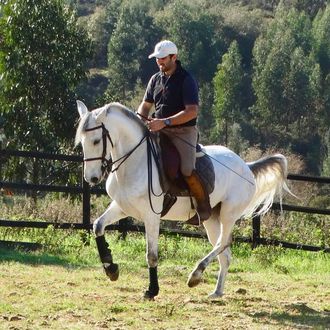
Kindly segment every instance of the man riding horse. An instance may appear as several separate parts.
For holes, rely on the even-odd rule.
[[[180,62],[177,58],[178,51],[176,46],[172,41],[165,40],[158,43],[149,58],[155,58],[160,71],[152,76],[148,84],[143,100],[138,109],[138,113],[142,119],[146,121],[151,132],[160,132],[167,136],[177,149],[180,156],[180,169],[185,181],[188,186],[190,191],[197,201],[197,213],[190,219],[186,223],[197,225],[211,216],[211,209],[208,192],[195,169],[196,155],[196,146],[198,138],[198,131],[196,125],[199,101],[198,96],[198,88],[195,79],[182,67]],[[155,106],[155,114],[149,119],[149,113],[153,105]]]

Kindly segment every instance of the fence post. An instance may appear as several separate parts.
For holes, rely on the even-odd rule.
[[[260,235],[261,219],[259,215],[254,217],[253,216],[252,223],[253,230],[252,233],[252,249],[256,248],[259,245],[260,241]]]
[[[83,173],[84,173],[84,165],[83,167],[82,179],[83,197],[82,201],[83,203],[83,224],[87,231],[88,230],[89,232],[90,220],[90,188],[89,184],[85,181]]]
[[[3,130],[4,129],[0,128],[0,151],[2,151],[3,147],[3,141],[5,137],[4,132],[3,134]],[[0,154],[0,180],[2,180],[2,166],[3,160]]]
[[[2,180],[2,159],[0,155],[0,180]],[[2,149],[2,143],[1,130],[0,133],[0,152]]]

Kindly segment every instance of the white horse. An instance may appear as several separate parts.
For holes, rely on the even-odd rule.
[[[118,265],[113,263],[112,256],[104,237],[105,227],[125,217],[130,216],[145,223],[147,247],[146,256],[149,269],[149,287],[145,294],[146,298],[153,299],[159,292],[157,269],[158,259],[158,242],[161,217],[158,213],[162,210],[164,195],[160,183],[160,177],[153,154],[148,157],[148,143],[155,139],[135,113],[118,103],[111,103],[90,112],[81,100],[77,102],[80,119],[76,134],[76,144],[82,143],[84,158],[84,179],[92,185],[98,184],[106,175],[107,165],[112,164],[112,170],[106,181],[106,190],[112,201],[107,209],[94,223],[93,228],[101,261],[106,273],[114,281],[119,276]],[[194,287],[201,281],[202,273],[214,258],[218,258],[220,269],[215,289],[209,297],[223,296],[224,284],[231,258],[230,247],[233,226],[238,219],[256,214],[263,214],[268,211],[276,194],[281,194],[283,189],[289,191],[286,185],[287,161],[283,155],[278,154],[247,164],[235,153],[222,146],[208,146],[203,149],[212,160],[215,173],[215,187],[210,196],[212,211],[211,217],[203,223],[213,249],[199,261],[190,275],[187,283],[189,287]],[[177,201],[166,215],[167,220],[186,221],[194,214],[189,197],[178,197]]]

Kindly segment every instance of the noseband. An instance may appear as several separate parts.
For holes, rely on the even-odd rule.
[[[101,125],[91,128],[85,129],[86,133],[87,132],[93,131],[98,129],[102,129],[102,139],[103,147],[102,156],[100,157],[88,158],[84,158],[84,162],[90,161],[101,160],[102,162],[101,171],[102,169],[102,174],[107,174],[111,171],[113,162],[112,164],[111,158],[109,159],[106,158],[107,144],[107,140],[109,140],[111,144],[112,148],[113,147],[113,143],[108,130],[105,127],[103,123]]]

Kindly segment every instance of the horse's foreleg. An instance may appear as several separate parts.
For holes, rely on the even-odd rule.
[[[125,217],[126,215],[121,209],[117,203],[116,201],[112,201],[111,203],[104,213],[98,218],[94,221],[93,225],[93,229],[94,233],[97,237],[100,236],[104,235],[105,227],[108,225],[112,224]]]
[[[105,239],[104,235],[96,237],[96,242],[101,262],[102,262],[104,270],[106,274],[110,279],[111,281],[115,281],[118,279],[119,275],[119,269],[118,264],[113,263],[113,261],[111,251],[108,247],[109,246]]]
[[[93,225],[93,230],[96,236],[96,242],[101,262],[102,262],[106,275],[113,281],[117,280],[119,275],[119,269],[117,264],[113,263],[113,259],[112,256],[111,251],[108,244],[105,239],[104,232],[106,226],[117,221],[125,216],[125,215],[114,200],[110,205],[108,209],[97,219],[95,221]]]
[[[145,292],[144,297],[151,300],[158,295],[159,291],[158,276],[157,270],[158,260],[158,245],[159,229],[159,225],[160,219],[154,217],[149,221],[145,221],[145,225],[147,242],[147,250],[146,257],[149,269],[149,289]]]

